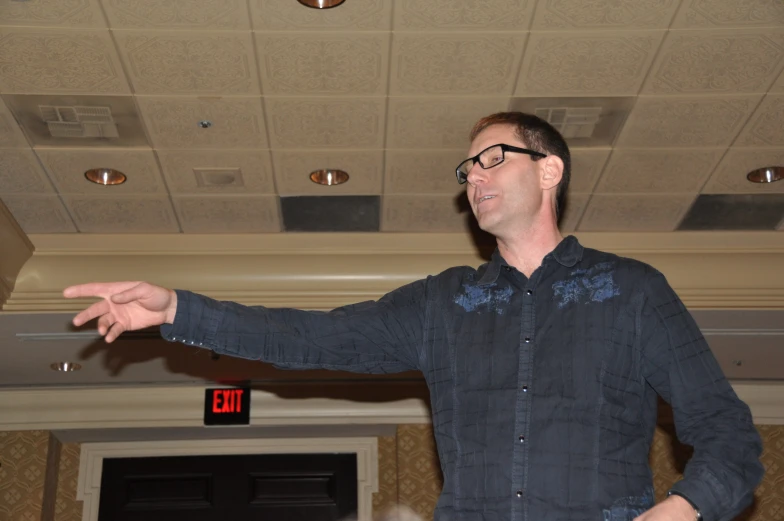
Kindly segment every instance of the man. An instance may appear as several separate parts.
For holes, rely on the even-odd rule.
[[[74,318],[76,326],[98,317],[98,329],[110,343],[123,331],[162,324],[162,336],[229,355],[260,360],[295,369],[328,368],[370,373],[421,370],[430,389],[434,431],[445,483],[434,518],[441,521],[645,520],[728,521],[749,504],[763,471],[758,459],[762,447],[747,406],[736,397],[688,312],[660,273],[643,263],[582,247],[573,236],[563,239],[556,226],[570,178],[570,156],[566,143],[553,127],[532,115],[502,112],[482,119],[472,131],[469,157],[457,169],[458,182],[467,183],[467,195],[480,227],[498,238],[493,260],[478,269],[458,267],[399,288],[375,302],[365,302],[326,313],[244,306],[140,283],[89,284],[65,289],[65,297],[104,297]],[[657,393],[672,404],[678,437],[696,449],[681,481],[674,485],[667,499],[655,506],[648,456],[657,416]]]

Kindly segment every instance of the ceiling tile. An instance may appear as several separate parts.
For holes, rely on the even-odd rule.
[[[575,32],[563,33],[542,33],[532,32],[527,46],[515,94],[521,96],[566,96],[570,95],[591,96],[632,95],[638,92],[665,31],[632,31]]]
[[[171,32],[116,30],[113,33],[136,94],[201,94],[246,95],[260,94],[252,40],[250,32],[191,32],[175,31]]]
[[[728,146],[737,135],[743,125],[758,103],[761,95],[748,95],[744,96],[708,97],[640,97],[632,111],[615,146],[626,147],[719,147]]]
[[[583,29],[667,29],[679,4],[679,0],[640,0],[633,2],[618,2],[614,0],[595,0],[587,3],[583,0],[539,0],[532,29],[539,31],[546,30]]]
[[[455,170],[458,165],[466,156],[466,149],[455,150],[390,150],[386,152],[386,156],[384,180],[384,194],[457,194],[465,192],[466,185],[460,185],[456,180]]]
[[[45,233],[72,233],[77,231],[60,198],[55,195],[19,195],[5,196],[0,197],[26,234]]]
[[[8,1],[0,2],[0,25],[11,26],[42,27],[40,26],[67,28],[105,28],[106,26],[98,0],[71,0],[66,2],[61,0]]]
[[[381,95],[386,93],[387,83],[390,33],[343,33],[309,32],[305,33],[256,33],[256,39],[261,75],[262,89],[265,95],[361,95]]]
[[[698,193],[716,164],[724,154],[726,149],[669,149],[645,150],[615,149],[595,190],[596,193]]]
[[[567,198],[565,211],[560,220],[559,228],[562,233],[569,233],[575,231],[584,212],[588,202],[591,196],[588,194],[570,193]]]
[[[579,225],[579,231],[634,231],[638,232],[671,231],[675,229],[695,198],[695,195],[620,195],[594,194],[591,199]]]
[[[678,230],[774,230],[784,216],[784,194],[726,195],[719,195],[705,194],[699,196],[679,227]]]
[[[571,160],[571,175],[569,189],[569,193],[589,193],[593,191],[596,181],[603,169],[611,150],[610,148],[570,148]]]
[[[156,148],[168,148],[191,149],[195,148],[214,149],[232,149],[267,148],[266,128],[260,98],[256,97],[240,97],[218,98],[152,97],[138,96],[137,101],[151,139]],[[206,120],[213,124],[208,128],[201,128],[199,122]]]
[[[265,102],[269,117],[272,148],[383,148],[383,121],[386,102],[384,98],[287,98],[267,97]]]
[[[384,214],[381,221],[381,231],[388,232],[457,232],[464,231],[469,227],[468,220],[474,218],[470,211],[464,211],[458,201],[458,196],[454,195],[385,195],[384,200]]]
[[[26,147],[28,144],[19,126],[14,117],[2,99],[0,99],[0,147]]]
[[[142,123],[132,96],[46,95],[4,95],[5,101],[29,139],[34,146],[75,147],[83,148],[87,146],[97,148],[149,146]],[[87,131],[80,137],[74,137],[71,132],[74,128],[84,130],[96,126],[93,118],[96,112],[105,114],[112,123],[100,126],[101,132]],[[52,129],[63,125],[71,127],[65,136],[52,134]],[[110,137],[106,130],[112,128],[118,137]],[[80,112],[87,116],[87,121],[81,121]],[[50,112],[47,117],[52,120],[44,119],[44,112]],[[55,109],[60,112],[54,114]]]
[[[784,3],[777,0],[745,0],[741,1],[729,0],[683,0],[681,9],[672,24],[673,28],[747,27],[766,26],[781,26],[784,22]]]
[[[4,28],[0,37],[0,92],[32,94],[52,92],[58,93],[129,94],[129,87],[108,31],[83,29],[76,30],[21,28]]]
[[[111,28],[137,29],[250,29],[250,24],[246,5],[244,0],[224,0],[217,2],[210,0],[189,0],[185,2],[161,2],[157,0],[101,0]]]
[[[765,92],[780,72],[784,61],[784,29],[746,30],[725,30],[669,31],[641,93],[648,94],[744,93]]]
[[[781,74],[780,74],[778,79],[771,88],[770,91],[772,93],[784,93],[784,72],[783,70]]]
[[[460,33],[395,34],[392,54],[394,58],[391,71],[390,90],[391,95],[432,94],[474,95],[511,94],[514,84],[526,38],[526,34],[483,33],[464,32]]]
[[[365,196],[347,195],[345,196],[304,196],[284,197],[280,198],[284,227],[285,231],[338,232],[375,232],[379,230],[379,196]]]
[[[287,0],[249,0],[251,19],[255,30],[275,31],[302,30],[366,31],[375,30],[385,31],[391,28],[391,9],[393,0],[364,0],[344,3],[337,9],[326,9],[322,10],[307,8],[295,1]]]
[[[438,31],[522,31],[528,28],[535,5],[535,0],[486,0],[482,2],[455,2],[451,0],[399,0],[395,2],[394,29],[398,31],[415,31],[420,30],[429,32]]]
[[[733,145],[740,146],[784,146],[784,95],[769,95],[765,97],[740,134]]]
[[[341,195],[377,195],[381,193],[382,183],[383,151],[379,150],[369,151],[348,151],[273,151],[273,160],[277,190],[281,196],[302,195],[326,196]],[[322,169],[338,169],[349,173],[349,181],[343,184],[328,186],[316,184],[309,177],[310,173]]]
[[[30,194],[55,193],[54,189],[32,150],[28,149],[0,149],[0,194]]]
[[[746,175],[754,169],[777,165],[784,165],[784,152],[781,148],[771,149],[753,149],[731,148],[727,153],[713,173],[702,191],[704,193],[724,194],[741,193],[784,193],[784,182],[780,181],[768,184],[754,183],[747,180]]]
[[[456,195],[386,195],[383,200],[383,213],[381,230],[385,232],[456,232],[465,231],[468,227],[468,220],[474,218],[470,213],[462,210]]]
[[[86,233],[179,233],[179,227],[169,198],[164,196],[149,196],[143,197],[121,196],[90,196],[72,195],[62,197],[79,230]]]
[[[41,160],[60,194],[80,194],[97,196],[166,193],[166,188],[152,150],[146,149],[135,150],[125,149],[36,149],[36,153]],[[89,182],[85,177],[85,172],[95,168],[111,168],[123,172],[127,177],[127,181],[119,185],[105,186]]]
[[[158,150],[157,154],[170,192],[174,195],[195,194],[254,194],[275,194],[270,155],[268,150],[243,150],[227,151],[205,150]]]
[[[173,201],[184,233],[268,233],[280,231],[280,222],[278,206],[278,198],[274,196],[203,196],[174,197]]]
[[[469,149],[469,132],[479,119],[490,114],[506,110],[507,98],[390,98],[388,115],[387,148],[402,148]]]

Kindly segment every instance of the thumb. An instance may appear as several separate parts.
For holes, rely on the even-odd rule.
[[[111,295],[110,299],[113,304],[126,304],[133,301],[142,299],[148,296],[149,291],[146,288],[144,283],[140,283],[124,291]]]

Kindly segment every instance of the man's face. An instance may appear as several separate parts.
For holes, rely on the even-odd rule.
[[[477,162],[468,174],[467,195],[472,209],[481,229],[498,237],[507,235],[529,224],[541,206],[543,193],[539,180],[540,174],[539,162],[534,162],[527,154],[505,152],[503,163],[488,169],[483,169]],[[516,137],[514,129],[511,125],[493,125],[480,133],[472,143],[468,153],[468,158],[474,156],[492,145],[506,144],[524,148],[528,145]]]

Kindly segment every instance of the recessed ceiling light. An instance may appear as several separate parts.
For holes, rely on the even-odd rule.
[[[83,367],[79,364],[65,361],[63,362],[59,362],[51,364],[50,368],[55,371],[66,372],[71,372],[80,370]]]
[[[119,171],[109,168],[99,168],[86,171],[84,175],[91,182],[102,185],[116,185],[123,184],[127,179],[126,175]]]
[[[784,176],[784,167],[780,166],[772,166],[768,167],[765,167],[753,170],[747,174],[747,178],[750,182],[759,183],[770,183],[781,180]]]
[[[322,9],[327,9],[336,7],[342,4],[346,0],[298,0],[301,4],[311,8]]]
[[[349,175],[344,170],[330,169],[323,169],[315,171],[310,174],[311,181],[318,184],[330,186],[344,183],[349,179]]]

